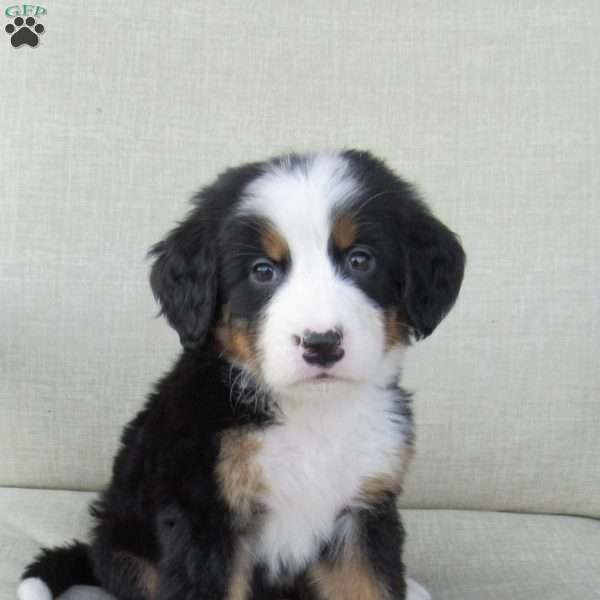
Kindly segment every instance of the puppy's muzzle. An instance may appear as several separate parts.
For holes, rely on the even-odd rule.
[[[330,367],[344,357],[344,351],[341,346],[342,340],[342,335],[341,331],[332,329],[322,333],[314,332],[306,330],[301,340],[301,345],[304,351],[302,357],[309,364],[326,368]]]

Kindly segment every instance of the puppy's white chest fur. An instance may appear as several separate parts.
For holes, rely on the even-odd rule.
[[[272,577],[283,569],[297,572],[314,558],[322,543],[331,539],[334,534],[349,533],[335,531],[337,518],[343,508],[360,505],[360,488],[372,478],[393,476],[402,470],[402,455],[406,444],[405,433],[407,425],[398,413],[394,392],[371,386],[336,386],[331,387],[331,394],[318,392],[311,397],[282,399],[281,406],[285,416],[281,423],[266,430],[256,459],[262,471],[267,491],[263,499],[267,512],[258,540],[255,557],[266,564]]]

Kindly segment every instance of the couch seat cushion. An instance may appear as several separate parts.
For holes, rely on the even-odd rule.
[[[435,600],[598,600],[600,596],[600,521],[578,517],[508,513],[442,510],[406,510],[402,513],[408,537],[406,555],[408,574],[426,586]],[[71,539],[84,537],[89,524],[86,507],[95,494],[85,492],[0,488],[0,600],[13,600],[20,571],[42,545],[55,545]],[[62,600],[97,600],[108,597],[92,588],[72,588]]]

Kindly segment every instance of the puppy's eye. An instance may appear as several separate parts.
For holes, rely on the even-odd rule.
[[[279,268],[271,262],[264,259],[261,259],[253,264],[250,276],[253,281],[260,284],[267,284],[275,282],[279,276]]]
[[[346,263],[348,270],[357,274],[367,274],[373,271],[375,267],[375,260],[372,254],[366,249],[361,248],[352,250],[347,256]]]

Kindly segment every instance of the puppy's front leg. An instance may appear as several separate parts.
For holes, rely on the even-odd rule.
[[[405,600],[407,592],[401,555],[404,533],[396,508],[394,495],[390,494],[383,497],[370,508],[348,513],[341,518],[348,520],[344,524],[344,539],[338,544],[334,544],[311,572],[313,582],[323,600]]]
[[[162,555],[159,567],[159,579],[156,597],[150,600],[247,600],[250,573],[249,554],[243,538],[235,534],[230,525],[225,510],[223,514],[217,509],[203,512],[202,517],[197,519],[188,515],[177,509],[171,508],[161,513],[159,527]]]

